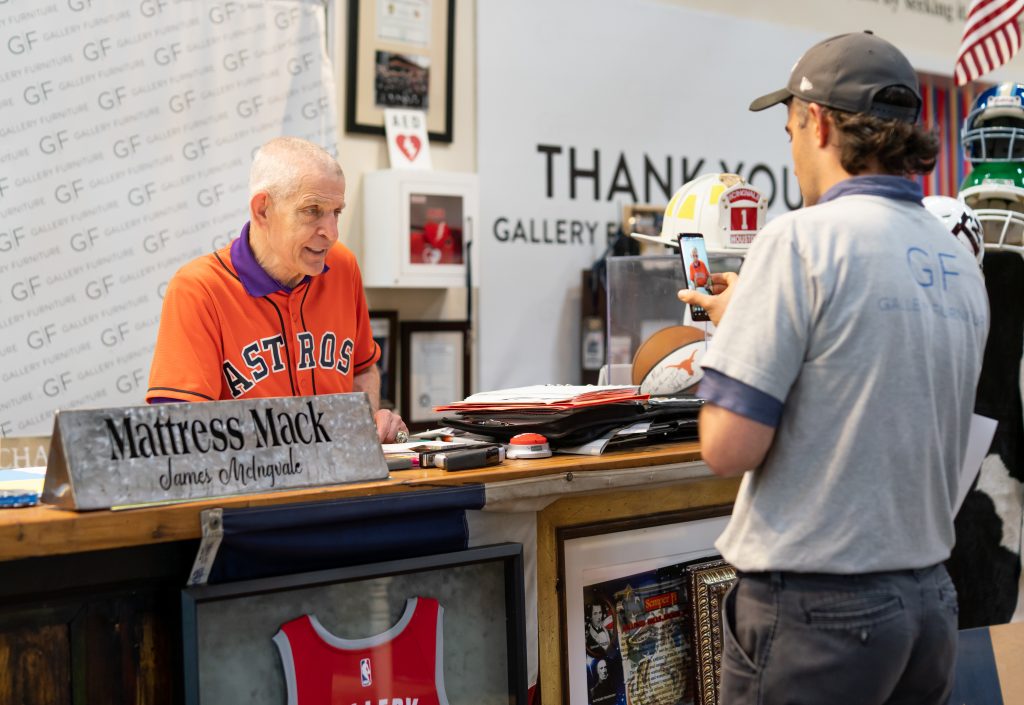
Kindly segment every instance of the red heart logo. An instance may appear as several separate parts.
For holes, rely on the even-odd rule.
[[[417,136],[411,135],[399,134],[396,139],[397,147],[405,156],[410,162],[414,161],[420,150],[421,146],[421,141]]]

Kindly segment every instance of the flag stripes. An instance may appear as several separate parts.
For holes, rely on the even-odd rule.
[[[1021,33],[1017,20],[1024,8],[1024,0],[972,0],[954,70],[956,85],[962,86],[1008,63],[1021,47]]]

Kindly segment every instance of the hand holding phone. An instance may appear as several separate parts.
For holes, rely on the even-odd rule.
[[[713,293],[709,260],[703,236],[698,233],[680,233],[677,237],[682,265],[687,284],[687,288],[708,295]],[[690,304],[691,316],[693,321],[709,321],[710,317],[707,311],[703,308],[694,304]]]

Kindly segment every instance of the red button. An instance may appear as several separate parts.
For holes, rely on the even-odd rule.
[[[535,433],[522,433],[512,437],[510,441],[510,445],[529,445],[544,444],[548,442],[545,436]]]

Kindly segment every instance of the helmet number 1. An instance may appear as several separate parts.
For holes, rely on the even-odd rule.
[[[735,231],[751,231],[756,229],[757,216],[756,215],[756,207],[739,207],[731,209],[731,228]]]

